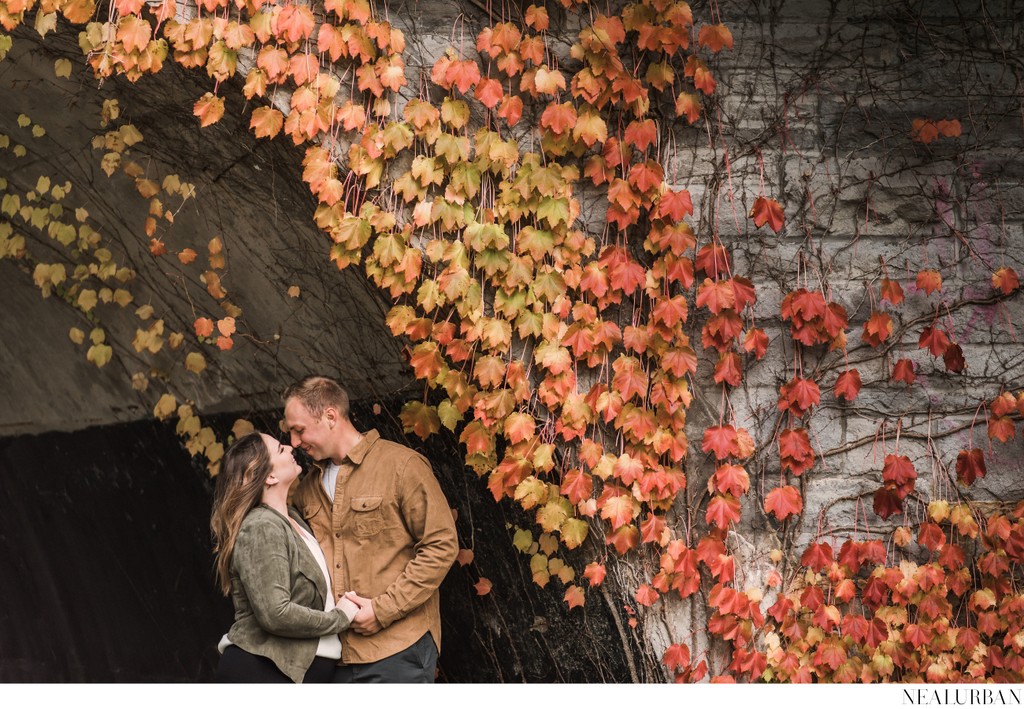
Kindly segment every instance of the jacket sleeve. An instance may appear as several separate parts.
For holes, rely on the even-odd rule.
[[[242,524],[233,553],[233,562],[257,621],[263,629],[272,634],[292,638],[310,638],[339,633],[348,628],[351,619],[338,607],[327,612],[306,607],[292,601],[290,564],[288,558],[288,530],[282,525],[271,523]]]
[[[459,548],[455,526],[449,505],[428,463],[420,455],[412,455],[406,462],[397,487],[400,510],[408,530],[415,540],[414,555],[400,575],[388,587],[383,594],[372,599],[375,616],[382,627],[387,627],[395,621],[404,617],[427,601],[439,586],[456,558]]]

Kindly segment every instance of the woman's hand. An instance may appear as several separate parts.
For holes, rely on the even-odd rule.
[[[336,605],[348,618],[350,623],[352,622],[359,610],[359,606],[349,599],[347,596],[342,596]]]

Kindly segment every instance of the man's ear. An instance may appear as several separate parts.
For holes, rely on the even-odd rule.
[[[332,407],[326,407],[323,416],[329,427],[332,430],[337,424],[339,419],[337,410]]]

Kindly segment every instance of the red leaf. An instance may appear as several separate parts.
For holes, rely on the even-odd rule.
[[[660,596],[658,592],[646,584],[642,584],[635,594],[635,599],[639,605],[650,607],[653,603],[657,601]]]
[[[893,489],[886,487],[882,487],[875,492],[873,500],[873,508],[876,514],[884,520],[886,520],[895,513],[902,512],[902,500]]]
[[[673,644],[668,647],[665,652],[662,659],[664,665],[671,671],[681,668],[688,668],[691,661],[690,650],[686,644]]]
[[[624,142],[633,145],[638,149],[643,151],[657,140],[657,126],[655,122],[649,118],[645,120],[634,120],[627,127],[624,136]]]
[[[913,488],[918,475],[913,464],[907,456],[892,454],[885,455],[882,476],[884,481],[895,485],[897,493],[904,498]]]
[[[724,530],[728,528],[730,524],[738,522],[740,518],[740,506],[738,501],[730,495],[715,495],[708,504],[706,515],[706,520],[708,524],[713,524],[720,529]]]
[[[834,391],[837,398],[842,397],[848,401],[852,401],[857,397],[862,385],[861,378],[858,370],[854,368],[846,371],[839,376],[835,384]]]
[[[984,477],[986,473],[986,467],[982,450],[978,448],[974,448],[969,451],[965,450],[959,452],[956,464],[956,471],[959,480],[967,485],[971,485],[976,479]]]
[[[780,388],[780,397],[778,406],[779,410],[788,410],[798,417],[803,416],[811,407],[820,403],[820,390],[817,384],[811,380],[799,377],[795,377]]]
[[[738,354],[734,352],[721,353],[715,368],[714,377],[714,381],[719,384],[724,383],[734,387],[739,385],[742,379],[742,372],[740,358]]]
[[[714,490],[734,496],[738,497],[746,493],[749,488],[750,483],[748,474],[743,467],[738,465],[727,464],[717,468],[712,478]]]
[[[654,214],[655,217],[673,221],[678,221],[683,220],[684,216],[693,214],[693,207],[690,193],[684,189],[677,191],[668,188],[660,197],[657,208]]]
[[[764,508],[766,513],[774,514],[781,522],[791,515],[798,515],[803,509],[802,497],[795,486],[787,485],[773,490],[766,495]]]
[[[498,115],[506,120],[510,127],[515,126],[519,121],[523,112],[523,100],[518,96],[505,96],[502,100],[498,111]]]
[[[197,336],[202,337],[208,337],[212,335],[214,328],[214,324],[212,320],[208,318],[202,317],[195,320],[194,327]]]
[[[481,596],[487,595],[492,589],[492,583],[487,578],[481,577],[474,587],[478,595]]]
[[[737,438],[737,433],[734,426],[728,426],[711,427],[705,430],[703,438],[702,449],[705,452],[714,452],[716,459],[722,460],[731,455],[735,456],[739,454]]]
[[[930,522],[925,522],[920,525],[918,543],[925,547],[931,551],[936,551],[946,543],[946,537],[941,528],[937,524]]]
[[[919,349],[928,349],[935,358],[943,354],[949,346],[950,342],[946,333],[938,329],[934,324],[922,331],[919,340]]]
[[[577,121],[577,113],[575,107],[570,103],[550,103],[541,115],[540,126],[549,129],[554,135],[563,135],[569,132],[575,125]]]
[[[951,343],[946,349],[943,354],[944,365],[947,371],[958,373],[962,372],[967,368],[967,364],[964,358],[962,349],[959,344]]]
[[[779,233],[784,223],[785,216],[784,211],[779,202],[773,199],[769,199],[762,196],[756,199],[749,214],[754,220],[755,227],[761,227],[767,223],[775,233]]]
[[[497,79],[489,78],[485,78],[478,83],[474,92],[474,96],[487,108],[492,109],[500,102],[504,96],[502,85]]]
[[[767,334],[761,328],[751,328],[746,334],[744,338],[743,345],[744,350],[749,353],[754,353],[757,359],[761,359],[766,353],[769,342]]]
[[[896,363],[893,369],[892,376],[893,381],[902,381],[908,385],[912,385],[916,378],[914,370],[914,363],[908,359],[899,359]]]
[[[830,545],[824,542],[821,542],[809,545],[801,557],[800,563],[816,572],[818,572],[831,565],[833,561],[833,551]]]
[[[698,252],[695,259],[695,266],[698,271],[703,271],[712,278],[716,278],[720,273],[725,273],[729,270],[730,264],[728,253],[720,243],[715,242],[702,247]]]

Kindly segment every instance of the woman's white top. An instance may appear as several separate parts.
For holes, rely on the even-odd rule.
[[[317,540],[310,534],[300,527],[296,527],[316,561],[323,575],[328,592],[325,597],[324,611],[331,611],[336,606],[330,577],[323,552]],[[320,636],[316,656],[337,660],[341,658],[342,647],[339,634]]]
[[[326,595],[323,610],[330,611],[336,607],[330,577],[323,552],[319,544],[314,537],[300,527],[294,526],[314,557],[323,575],[328,591]],[[336,660],[341,658],[342,647],[339,635],[335,634],[320,637],[315,656]],[[218,649],[221,654],[231,643],[226,633],[218,644]]]

